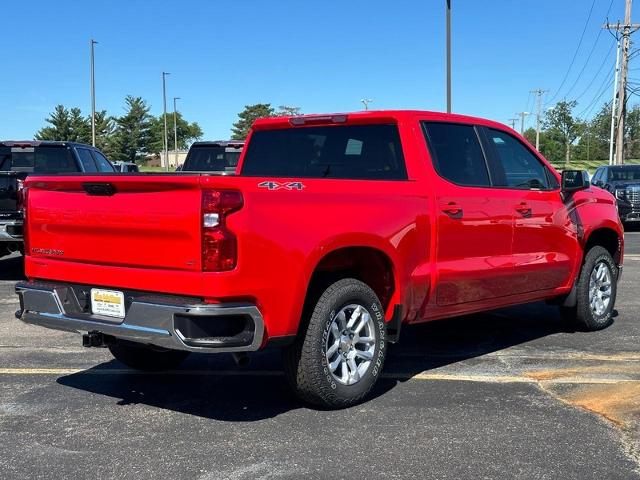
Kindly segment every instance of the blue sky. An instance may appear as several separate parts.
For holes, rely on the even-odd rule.
[[[88,41],[96,38],[96,73],[97,107],[119,116],[127,93],[147,99],[155,115],[162,112],[161,70],[168,71],[168,103],[175,96],[181,97],[179,108],[188,120],[200,122],[206,139],[227,138],[237,113],[247,104],[262,102],[300,106],[305,113],[361,110],[360,98],[373,98],[372,109],[410,108],[437,110],[445,109],[444,0],[403,0],[207,1],[203,0],[163,1],[119,0],[83,2],[31,1],[3,3],[3,33],[0,44],[5,66],[0,84],[0,139],[30,139],[56,104],[80,107],[86,115],[90,110]],[[584,93],[575,112],[580,113],[605,89],[598,106],[610,96],[607,79],[614,62],[612,35],[605,31],[596,39],[610,5],[610,20],[623,18],[624,0],[595,0],[591,18],[587,21],[593,0],[453,0],[453,111],[506,122],[515,112],[534,109],[530,89],[540,87],[551,91],[546,100],[552,100],[564,77],[586,23],[583,41],[564,86],[555,100]]]

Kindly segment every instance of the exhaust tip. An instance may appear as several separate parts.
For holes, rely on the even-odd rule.
[[[251,358],[247,353],[241,352],[239,353],[232,353],[232,356],[237,366],[241,368],[244,368],[248,367],[251,363]]]

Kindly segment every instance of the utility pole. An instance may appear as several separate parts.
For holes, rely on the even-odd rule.
[[[447,113],[451,113],[452,109],[452,102],[451,95],[452,97],[451,86],[451,0],[446,0],[446,71],[447,69],[446,76],[447,102]]]
[[[515,124],[518,119],[519,118],[512,118],[508,119],[508,121],[510,124],[512,129],[515,130],[516,128]]]
[[[542,95],[549,90],[537,89],[531,91],[531,93],[535,94],[537,97],[536,123],[536,143],[535,145],[537,150],[539,151],[540,145],[540,135],[541,119],[542,99]]]
[[[164,131],[164,145],[163,143],[164,151],[164,155],[165,169],[168,173],[169,169],[168,154],[168,144],[167,121],[167,116],[166,93],[166,77],[170,73],[162,71],[163,95],[163,109]]]
[[[370,99],[364,98],[359,101],[364,104],[365,110],[368,110],[369,104],[369,103],[373,102],[373,99]]]
[[[517,112],[516,115],[518,115],[520,118],[521,123],[520,130],[520,134],[523,135],[524,135],[524,127],[525,117],[531,114],[529,113],[531,112],[526,112],[522,111],[524,112]]]
[[[617,105],[617,97],[618,77],[619,71],[620,53],[620,49],[621,45],[616,33],[617,42],[616,55],[615,69],[613,87],[613,91],[611,111],[610,141],[609,150],[609,165],[613,165],[614,159],[614,146],[615,124],[616,119],[615,117]]]
[[[178,165],[178,144],[177,121],[177,116],[176,101],[180,99],[180,97],[173,97],[173,105],[174,109],[173,113],[174,125],[174,140],[175,158],[175,162],[176,168]]]
[[[97,42],[90,38],[90,80],[91,102],[91,116],[92,138],[92,146],[96,147],[95,113],[96,108],[95,105],[95,80],[94,57],[94,47]]]
[[[618,93],[618,103],[616,144],[614,164],[620,165],[624,163],[624,127],[626,116],[626,94],[628,70],[630,39],[631,34],[640,28],[640,24],[631,24],[631,14],[632,0],[625,0],[625,20],[623,25],[606,23],[604,28],[618,32],[622,34],[622,53]]]

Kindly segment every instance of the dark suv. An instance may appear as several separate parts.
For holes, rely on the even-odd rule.
[[[616,198],[620,217],[623,222],[640,222],[640,165],[618,165],[616,166],[607,166],[598,168],[593,177],[593,184],[611,192]]]
[[[23,216],[19,204],[22,181],[30,174],[38,173],[47,174],[114,172],[114,168],[107,158],[96,148],[88,145],[70,142],[38,141],[0,141],[0,257],[22,248],[23,224]]]

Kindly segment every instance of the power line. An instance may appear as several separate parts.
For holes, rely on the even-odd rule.
[[[613,79],[608,76],[603,80],[605,80],[601,85],[597,91],[596,95],[592,100],[578,116],[581,117],[585,117],[585,114],[589,114],[597,103],[602,97],[609,87],[611,87],[613,83]]]
[[[619,77],[618,98],[617,124],[616,141],[616,148],[614,164],[624,164],[624,140],[626,113],[626,103],[628,67],[630,50],[630,35],[640,28],[640,24],[633,24],[631,20],[632,0],[625,0],[625,15],[624,24],[612,24],[608,23],[603,27],[609,30],[614,30],[622,35],[620,73]]]
[[[565,93],[564,98],[567,98],[576,86],[589,63],[589,59],[590,60],[595,50],[603,30],[599,28],[596,38],[586,59],[582,68],[578,74],[575,80],[567,92]],[[611,8],[613,4],[613,0],[610,1],[609,7],[605,15],[605,19],[608,18],[609,13]]]
[[[609,59],[610,59],[610,55],[612,51],[615,46],[615,43],[613,43],[608,50],[595,75],[581,94],[574,98],[576,101],[583,97],[589,90],[598,77],[604,67]],[[612,66],[610,71],[608,75],[610,74],[613,67]]]
[[[596,0],[593,0],[589,11],[588,16],[581,34],[579,40],[578,44],[574,53],[571,61],[560,85],[551,99],[546,103],[548,104],[552,102],[558,95],[562,89],[567,79],[582,44],[584,37],[586,31],[596,2]]]

